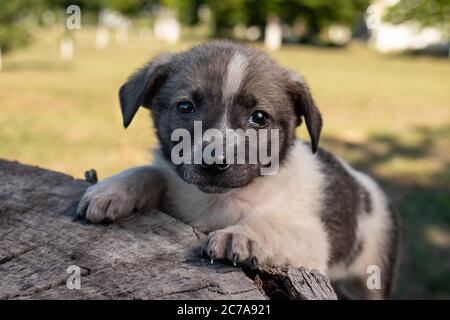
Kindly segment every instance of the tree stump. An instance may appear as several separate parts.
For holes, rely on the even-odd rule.
[[[218,262],[211,265],[207,259],[202,260],[199,249],[206,236],[191,227],[161,212],[155,211],[141,212],[131,219],[111,225],[87,225],[73,220],[77,204],[84,191],[92,183],[72,178],[67,175],[0,159],[0,299],[268,299],[337,299],[326,276],[303,269],[283,268],[261,268],[245,270]],[[67,285],[71,270],[68,266],[75,266],[80,272],[80,289],[70,289]]]

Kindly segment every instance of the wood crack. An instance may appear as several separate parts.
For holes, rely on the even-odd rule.
[[[45,245],[43,244],[42,244],[29,248],[23,250],[0,259],[0,265],[4,264],[12,260],[13,259],[21,256],[32,251],[41,247]]]

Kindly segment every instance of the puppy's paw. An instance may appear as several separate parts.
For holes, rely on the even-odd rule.
[[[258,241],[250,237],[244,232],[240,230],[233,230],[233,226],[222,230],[215,231],[210,233],[202,249],[202,254],[208,256],[213,264],[215,259],[226,259],[232,262],[234,266],[241,264],[247,265],[255,267],[259,264],[264,264],[266,259],[264,252]]]
[[[85,219],[90,222],[94,223],[107,222],[112,222],[117,221],[133,214],[137,209],[136,197],[130,193],[127,189],[117,184],[110,182],[106,182],[95,185],[88,188],[79,203],[77,210],[77,219]]]

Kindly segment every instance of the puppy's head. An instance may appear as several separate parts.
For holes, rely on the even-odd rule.
[[[312,99],[308,87],[300,76],[279,66],[265,54],[255,49],[229,42],[211,42],[193,48],[181,54],[167,54],[159,56],[132,75],[120,90],[120,99],[124,125],[128,127],[140,105],[150,109],[164,158],[171,163],[182,179],[189,183],[195,184],[204,192],[224,192],[231,189],[245,186],[261,173],[261,168],[268,165],[260,162],[243,164],[221,155],[215,155],[215,159],[222,159],[213,164],[197,163],[172,164],[173,148],[180,142],[171,140],[172,133],[180,128],[194,136],[195,123],[201,123],[201,130],[216,129],[222,132],[229,129],[254,130],[258,133],[267,130],[267,148],[271,151],[270,144],[278,143],[278,151],[277,158],[281,164],[286,157],[295,137],[295,129],[304,118],[311,140],[312,153],[317,150],[322,123],[321,116]],[[273,129],[278,129],[277,142],[271,139]],[[195,138],[190,141],[191,151],[194,152]]]

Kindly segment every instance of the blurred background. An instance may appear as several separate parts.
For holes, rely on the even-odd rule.
[[[146,164],[151,158],[149,150],[157,144],[148,115],[142,109],[128,130],[123,130],[118,99],[118,89],[132,71],[157,54],[166,51],[176,52],[212,38],[231,38],[265,50],[283,66],[296,70],[305,76],[324,118],[322,145],[350,161],[354,166],[375,176],[394,200],[402,216],[402,261],[396,298],[450,298],[450,0],[259,0],[110,0],[61,1],[57,0],[0,0],[0,158],[36,165],[83,178],[85,169],[96,168],[100,179],[132,166]],[[306,129],[301,127],[297,134],[307,140]]]

